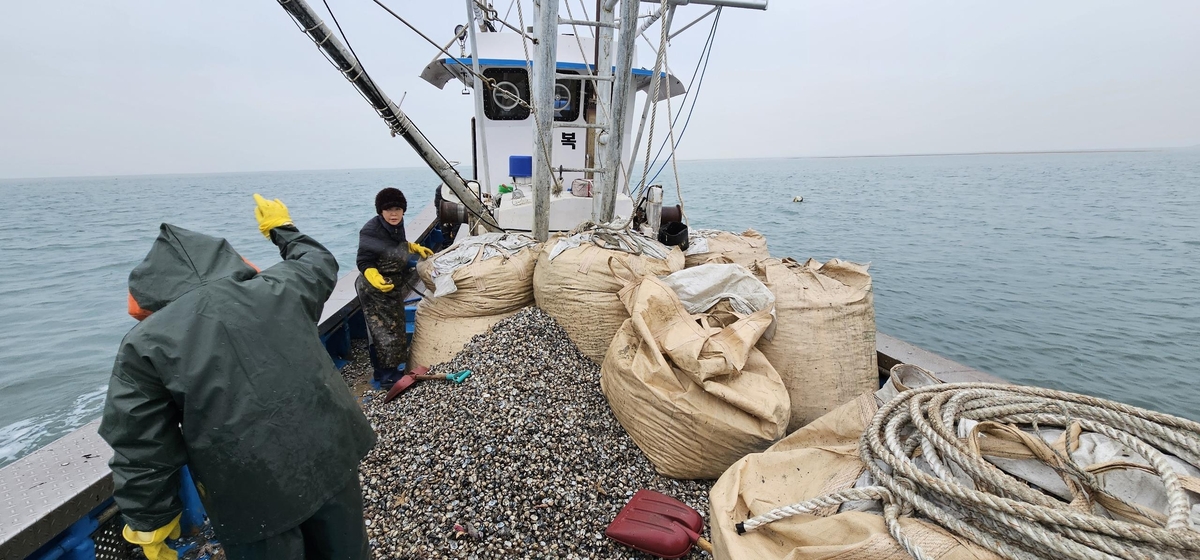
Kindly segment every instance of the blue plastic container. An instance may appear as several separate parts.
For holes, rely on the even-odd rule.
[[[516,178],[525,178],[532,177],[532,156],[524,155],[514,155],[509,157],[509,176]]]

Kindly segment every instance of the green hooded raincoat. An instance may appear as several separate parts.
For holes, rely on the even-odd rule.
[[[283,261],[257,274],[226,241],[165,224],[148,255],[130,274],[129,291],[140,306],[154,313],[132,329],[119,346],[99,433],[116,451],[112,461],[116,500],[132,529],[149,531],[166,524],[182,510],[178,496],[180,466],[189,465],[218,538],[231,545],[267,538],[301,523],[358,475],[358,463],[375,442],[375,435],[319,339],[316,322],[336,282],[337,262],[323,246],[289,225],[271,230],[271,239],[280,249]]]

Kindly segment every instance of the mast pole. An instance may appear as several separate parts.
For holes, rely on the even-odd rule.
[[[608,25],[615,21],[615,5],[597,0],[599,26],[596,35],[597,46],[595,60],[597,74],[599,78],[595,83],[597,114],[595,120],[598,124],[602,123],[604,127],[596,136],[594,161],[600,164],[592,166],[609,170],[593,180],[601,187],[592,195],[599,198],[599,204],[593,204],[593,222],[602,222],[601,218],[604,199],[602,195],[610,177],[615,174],[616,170],[608,166],[610,148],[613,136],[612,130],[614,121],[612,87],[613,28]]]
[[[602,177],[600,222],[608,222],[613,219],[618,185],[622,184],[620,174],[622,148],[626,125],[625,115],[632,84],[632,62],[638,26],[637,18],[639,5],[638,0],[621,0],[620,30],[616,56],[615,81],[612,94],[612,107],[609,140],[606,150],[604,164],[605,172]]]
[[[558,0],[537,0],[540,7],[537,14],[536,29],[537,43],[535,47],[531,81],[531,94],[534,111],[533,197],[534,211],[533,233],[537,241],[547,241],[549,229],[549,210],[552,184],[555,180],[553,174],[551,156],[553,149],[552,139],[555,98],[555,80],[557,52]]]
[[[471,52],[473,72],[473,93],[475,108],[474,131],[479,139],[479,149],[482,160],[482,175],[477,168],[473,172],[482,179],[482,183],[490,195],[495,184],[491,183],[487,143],[484,128],[485,119],[484,110],[484,98],[485,92],[480,78],[481,72],[479,65],[476,35],[476,22],[474,0],[465,0],[466,4],[468,20],[468,32],[471,45]]]
[[[304,33],[310,37],[346,79],[350,81],[387,124],[393,136],[401,135],[427,164],[475,216],[479,217],[486,228],[491,231],[500,231],[495,219],[450,163],[445,159],[398,106],[368,77],[357,60],[341,41],[328,28],[321,19],[304,0],[278,0],[281,6],[294,20]]]

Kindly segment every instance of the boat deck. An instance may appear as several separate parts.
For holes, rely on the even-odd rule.
[[[113,485],[108,464],[113,452],[97,433],[98,419],[0,470],[0,558],[23,558],[82,518],[90,514],[111,497]],[[352,269],[340,278],[322,313],[317,329],[331,349],[336,348],[341,355],[337,361],[353,391],[360,396],[367,390],[370,370],[360,344],[352,344],[352,318],[360,310],[354,286],[359,271]],[[881,377],[885,377],[892,366],[903,362],[920,366],[946,382],[981,382],[1006,383],[1002,379],[959,363],[882,333],[877,333],[877,351]],[[410,239],[422,239],[433,227],[435,214],[431,205],[407,224],[407,233]],[[111,516],[113,512],[105,511],[100,517]]]
[[[107,464],[113,452],[97,433],[98,419],[22,459],[0,470],[0,528],[0,558],[22,558],[87,514],[112,495],[112,478]],[[877,333],[878,365],[883,376],[894,364],[907,363],[922,367],[946,382],[982,382],[1005,383],[1002,379],[951,360],[885,334]],[[353,272],[342,277],[322,316],[322,332],[328,332],[358,309],[352,282],[358,273]],[[363,361],[365,352],[360,350],[345,370],[347,379],[359,396],[366,388],[371,367]]]

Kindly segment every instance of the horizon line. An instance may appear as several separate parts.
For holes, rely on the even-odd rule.
[[[1141,153],[1196,149],[1199,145],[1173,147],[1121,148],[1077,149],[1011,151],[950,152],[920,153],[830,155],[712,158],[679,159],[680,162],[713,161],[764,160],[779,159],[789,160],[804,159],[841,159],[874,158],[931,157],[975,156],[984,155],[1038,155],[1104,153]],[[252,174],[267,173],[285,173],[346,171],[421,169],[427,166],[416,165],[397,167],[328,168],[312,169],[283,169],[189,172],[111,174],[52,176],[0,177],[0,181],[60,179],[117,178],[168,176]]]
[[[1075,149],[1016,151],[949,152],[939,153],[874,154],[833,156],[804,156],[781,158],[768,158],[771,159],[840,159],[863,158],[914,157],[939,157],[989,155],[1025,155],[1103,153],[1141,153],[1191,149],[1195,146],[1188,146],[1184,147],[1154,148]]]

